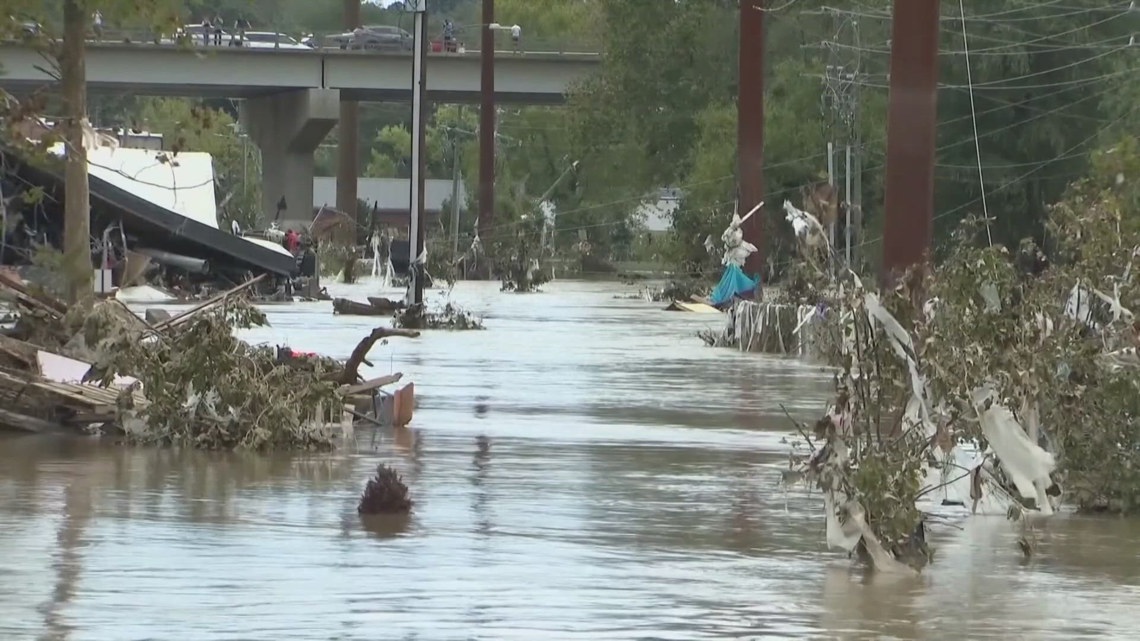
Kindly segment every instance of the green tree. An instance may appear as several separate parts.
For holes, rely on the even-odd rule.
[[[970,51],[970,68],[967,76],[961,22],[944,24],[942,82],[947,88],[940,93],[939,166],[939,210],[981,213],[977,152],[972,144],[974,124],[970,103],[972,87],[987,196],[996,241],[1013,244],[1026,236],[1041,237],[1047,205],[1059,199],[1070,182],[1087,171],[1089,154],[1098,142],[1098,132],[1109,123],[1102,99],[1125,79],[1118,64],[1135,58],[1127,43],[1139,24],[1125,6],[1113,6],[1094,0],[1066,2],[1064,8],[1027,0],[1008,0],[998,3],[975,0],[966,3],[966,35]],[[943,232],[958,221],[960,214],[941,218]]]
[[[260,221],[260,155],[252,142],[240,135],[238,125],[227,113],[204,106],[193,100],[174,98],[156,98],[144,100],[137,117],[138,122],[151,132],[162,134],[167,148],[176,151],[192,151],[209,153],[213,159],[216,191],[219,204],[219,221],[225,229],[231,221],[236,221],[244,228],[255,227]]]

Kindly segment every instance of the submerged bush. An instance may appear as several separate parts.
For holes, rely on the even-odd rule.
[[[410,512],[414,502],[409,498],[409,488],[404,484],[399,474],[392,468],[384,464],[379,464],[373,477],[368,480],[358,503],[358,513],[365,515],[390,514],[400,514]]]

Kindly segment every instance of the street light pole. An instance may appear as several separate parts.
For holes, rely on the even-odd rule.
[[[459,189],[461,177],[459,161],[459,149],[456,135],[457,131],[453,128],[449,133],[453,156],[452,161],[453,167],[451,205],[451,229],[453,256],[453,260],[457,260],[458,256],[460,221]],[[462,116],[462,104],[457,107],[460,123]]]
[[[406,0],[405,7],[414,13],[414,39],[412,109],[412,143],[411,162],[409,238],[412,305],[422,305],[424,300],[425,248],[424,207],[423,203],[425,190],[424,174],[425,168],[424,150],[426,145],[424,110],[426,95],[426,73],[427,23],[426,0]]]
[[[337,147],[338,158],[336,177],[336,207],[349,216],[358,229],[361,223],[360,214],[357,210],[359,166],[359,102],[341,99],[339,106],[339,117]],[[343,25],[347,30],[352,31],[361,25],[361,0],[344,0],[342,9],[343,13]],[[352,240],[355,244],[355,232]]]
[[[494,0],[483,0],[482,4],[480,66],[480,115],[479,138],[479,196],[478,233],[486,243],[492,231],[495,201],[494,191],[495,183],[495,154],[494,143],[496,123],[495,102],[494,50],[495,46],[494,19]]]

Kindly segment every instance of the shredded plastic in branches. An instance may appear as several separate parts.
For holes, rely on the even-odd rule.
[[[1124,150],[1098,158],[1091,179],[1074,184],[1064,199],[1049,210],[1047,247],[1024,241],[1014,250],[980,241],[983,221],[967,218],[952,238],[945,259],[920,282],[907,278],[899,288],[867,297],[853,276],[834,283],[804,273],[800,290],[831,310],[834,349],[827,356],[838,368],[836,398],[827,416],[816,425],[813,455],[805,476],[829,495],[829,530],[842,527],[844,541],[852,513],[861,514],[873,538],[856,532],[860,553],[880,565],[868,541],[877,541],[892,559],[919,568],[927,554],[919,500],[934,489],[923,480],[928,467],[959,458],[947,455],[963,445],[988,454],[990,462],[963,471],[945,470],[948,477],[967,475],[974,506],[995,497],[1007,502],[1013,519],[1033,509],[1047,514],[1062,495],[1084,509],[1133,513],[1140,505],[1140,327],[1130,310],[1140,309],[1140,287],[1134,275],[1140,266],[1140,188],[1120,178],[1140,166],[1135,140]],[[928,421],[914,401],[926,396]],[[910,343],[887,337],[905,331]]]

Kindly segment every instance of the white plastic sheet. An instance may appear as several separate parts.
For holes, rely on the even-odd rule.
[[[1054,457],[1031,440],[1011,411],[997,402],[992,391],[987,389],[975,390],[973,400],[981,422],[983,434],[1000,462],[1002,468],[1023,498],[1035,499],[1038,509],[1045,514],[1052,514],[1052,508],[1045,491],[1051,483],[1049,476],[1056,466]],[[984,404],[991,400],[990,408],[986,409]]]

